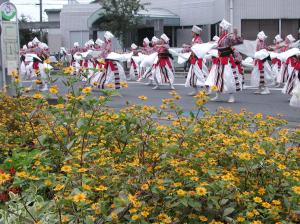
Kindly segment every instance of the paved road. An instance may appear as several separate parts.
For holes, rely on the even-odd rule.
[[[283,118],[290,122],[290,125],[294,127],[300,125],[300,108],[294,108],[289,106],[289,102],[290,96],[282,94],[280,88],[271,88],[271,95],[255,95],[254,93],[255,89],[249,87],[249,81],[246,81],[246,89],[242,92],[236,94],[236,103],[233,104],[227,103],[228,96],[223,96],[224,101],[210,102],[207,104],[207,108],[212,112],[216,110],[220,107],[229,108],[237,112],[238,112],[242,109],[255,113],[262,113],[265,115],[270,115],[275,116],[279,114],[283,115]],[[130,104],[141,103],[141,99],[140,101],[137,96],[144,95],[149,99],[144,103],[155,106],[160,106],[162,102],[161,99],[170,97],[169,93],[170,89],[166,86],[159,90],[152,90],[153,87],[147,86],[143,83],[131,81],[129,83],[129,88],[120,90],[122,97],[114,97],[113,101],[109,105],[117,109],[125,106],[128,101]],[[185,80],[183,76],[176,77],[175,87],[177,91],[183,98],[178,103],[185,109],[183,110],[187,113],[194,110],[194,97],[186,95],[192,90],[184,87]],[[63,93],[64,88],[61,82],[57,83]],[[99,95],[102,93],[94,92],[95,95]],[[26,81],[25,86],[30,85]]]

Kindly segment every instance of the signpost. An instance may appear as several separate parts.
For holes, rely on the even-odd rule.
[[[9,76],[13,70],[19,71],[19,32],[16,6],[10,2],[4,2],[0,7],[0,25],[1,29],[0,58],[0,91],[6,91],[12,80],[10,76]]]

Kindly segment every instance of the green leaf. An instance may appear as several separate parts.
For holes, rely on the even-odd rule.
[[[186,207],[188,207],[188,202],[187,198],[183,198],[179,200],[179,203],[185,206]]]
[[[228,203],[229,199],[223,199],[220,201],[220,205],[226,205]]]
[[[77,127],[80,128],[85,125],[86,121],[85,123],[85,119],[82,118],[78,120],[77,123]]]
[[[200,211],[201,207],[201,203],[198,201],[196,201],[192,199],[188,200],[188,205],[197,210]]]
[[[73,139],[72,141],[67,144],[66,148],[69,150],[72,148],[77,139]]]
[[[235,211],[235,209],[231,207],[227,208],[226,208],[223,213],[224,218],[225,217],[231,214]]]

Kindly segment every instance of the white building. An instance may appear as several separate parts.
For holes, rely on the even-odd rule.
[[[143,38],[147,36],[151,38],[154,35],[159,35],[164,32],[170,37],[172,46],[180,46],[191,41],[191,29],[192,25],[201,25],[203,29],[202,37],[204,41],[210,40],[213,36],[218,34],[218,24],[224,17],[234,25],[245,39],[255,39],[258,32],[264,30],[269,37],[269,43],[271,43],[273,38],[276,34],[280,33],[284,36],[291,33],[298,39],[300,23],[300,0],[150,0],[142,0],[143,3],[151,2],[146,11],[138,12],[143,17],[141,26],[137,27],[136,32],[132,33],[130,39],[126,45],[135,42],[141,44]],[[84,44],[88,39],[102,37],[102,33],[99,26],[101,7],[99,4],[77,4],[66,5],[60,10],[45,10],[49,17],[48,21],[60,21],[60,30],[49,30],[49,45],[52,51],[58,51],[60,45],[70,48],[75,41]],[[116,48],[120,48],[119,44],[115,44]]]

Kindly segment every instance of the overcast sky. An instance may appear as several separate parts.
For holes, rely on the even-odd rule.
[[[33,21],[39,20],[39,6],[35,4],[39,4],[39,0],[11,0],[12,3],[16,4],[16,5],[18,9],[18,15],[19,17],[22,13],[23,14],[28,17]],[[68,2],[68,0],[43,0],[43,12],[45,9],[62,8],[63,4],[67,4]],[[90,0],[77,0],[78,2],[83,3],[88,3],[92,1]],[[44,12],[43,16],[45,20],[46,18],[46,16]]]

